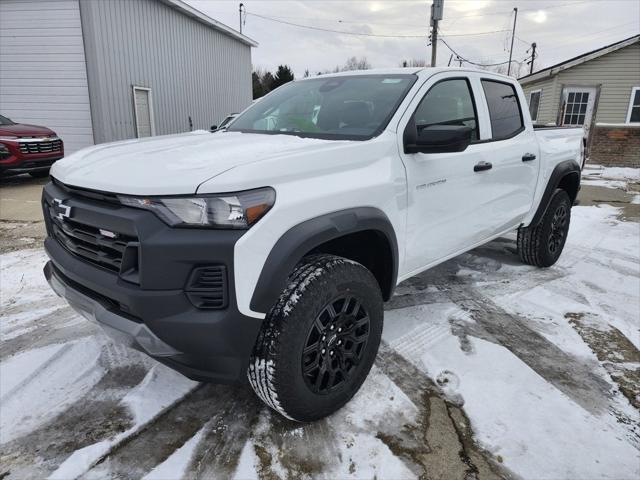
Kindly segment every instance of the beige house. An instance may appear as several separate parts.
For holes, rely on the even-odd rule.
[[[549,67],[519,79],[527,97],[532,118],[537,125],[582,125],[586,128],[589,162],[608,165],[640,167],[640,34],[584,54]]]

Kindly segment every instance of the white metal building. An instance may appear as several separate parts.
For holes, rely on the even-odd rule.
[[[222,120],[228,113],[240,111],[251,103],[251,47],[257,47],[256,42],[178,0],[0,0],[0,113],[17,122],[44,125],[56,131],[64,139],[66,154],[95,143],[188,131],[192,129],[206,129]]]

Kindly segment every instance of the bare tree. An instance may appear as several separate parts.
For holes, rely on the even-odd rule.
[[[317,73],[319,75],[330,73],[336,73],[344,71],[363,70],[367,70],[372,68],[372,66],[364,56],[358,59],[358,58],[354,56],[347,59],[345,63],[342,66],[338,65],[331,70],[326,69]]]
[[[508,71],[508,63],[503,63],[499,65],[489,65],[496,62],[493,60],[485,60],[481,62],[481,63],[489,66],[478,66],[478,68],[489,71],[501,74],[506,75]],[[521,62],[513,60],[512,63],[510,76],[517,78],[521,77],[527,73],[527,66],[525,62]]]
[[[356,56],[348,58],[344,65],[339,71],[363,70],[367,70],[372,68],[366,57],[362,56],[359,60]]]
[[[426,60],[422,59],[414,59],[416,58],[408,60],[403,60],[400,64],[401,67],[424,67],[429,66]]]

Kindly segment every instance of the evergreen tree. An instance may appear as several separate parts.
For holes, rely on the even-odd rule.
[[[292,71],[288,65],[279,65],[273,80],[273,85],[272,83],[271,90],[272,90],[284,84],[294,80],[294,75]]]

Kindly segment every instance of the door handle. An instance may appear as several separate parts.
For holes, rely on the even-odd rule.
[[[477,172],[491,169],[492,167],[492,163],[484,161],[481,161],[474,166],[474,172]]]
[[[532,161],[536,159],[536,155],[534,154],[528,153],[522,156],[522,161],[525,162]]]

